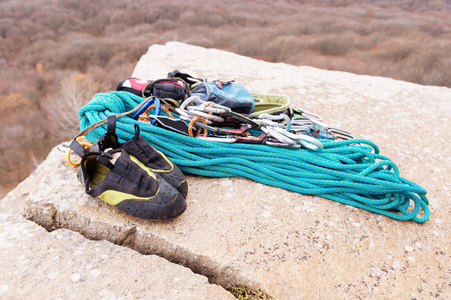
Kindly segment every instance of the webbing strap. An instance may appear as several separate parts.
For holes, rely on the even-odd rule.
[[[85,136],[95,129],[104,124],[107,123],[107,118],[102,118],[102,119],[90,125],[85,128],[78,134],[72,139],[74,140],[81,136]],[[120,118],[120,117],[129,115],[136,111],[140,108],[147,102],[148,98],[143,99],[142,101],[142,97],[136,96],[140,101],[139,102],[134,108],[128,111],[122,112],[117,114],[113,114],[116,118]]]
[[[86,154],[87,150],[75,139],[73,140],[72,140],[69,146],[78,156],[82,157]]]
[[[115,134],[116,128],[116,119],[117,119],[116,115],[111,115],[113,116],[108,116],[107,121],[108,124],[107,131],[108,134]]]

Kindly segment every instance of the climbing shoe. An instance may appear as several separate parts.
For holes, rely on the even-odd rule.
[[[157,219],[159,220],[173,218],[183,213],[187,205],[185,199],[177,190],[158,175],[152,172],[134,157],[130,155],[123,149],[111,154],[104,152],[94,152],[85,150],[75,139],[71,144],[71,149],[83,158],[78,173],[78,177],[84,186],[86,193],[92,196],[97,197],[110,204],[115,206],[124,211],[137,217],[147,219]]]
[[[96,151],[104,151],[109,148],[113,149],[108,152],[110,153],[114,153],[123,149],[130,155],[134,157],[139,161],[150,171],[158,175],[179,191],[184,198],[188,195],[188,183],[180,169],[168,159],[165,155],[148,144],[140,135],[140,130],[138,125],[135,125],[135,136],[124,144],[119,143],[118,138],[115,132],[116,128],[116,118],[114,115],[107,118],[108,126],[107,133],[100,137],[99,141],[90,148]]]

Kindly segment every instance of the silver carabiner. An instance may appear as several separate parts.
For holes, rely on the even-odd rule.
[[[275,128],[277,128],[279,127],[274,127],[274,129],[269,128],[267,127],[261,127],[261,130],[268,135],[274,138],[283,143],[288,145],[292,145],[296,144],[296,142],[289,138],[287,136],[276,131],[275,132]]]
[[[237,140],[237,138],[227,136],[221,137],[220,136],[210,137],[198,136],[197,139],[200,139],[209,141],[213,141],[225,143],[235,143]]]
[[[312,129],[312,127],[306,126],[299,126],[295,125],[297,126],[291,126],[291,128],[290,132],[296,132],[296,134],[300,132],[302,132],[308,135],[311,133]]]
[[[309,119],[315,119],[319,121],[322,121],[322,118],[320,116],[306,111],[302,111],[301,115]]]
[[[343,130],[335,128],[329,128],[328,130],[334,138],[335,139],[340,139],[344,140],[355,139],[354,135],[350,132]]]
[[[296,143],[291,145],[279,142],[276,142],[266,141],[265,144],[271,146],[285,148],[290,148],[297,149],[301,148],[301,145]]]
[[[207,130],[214,132],[218,132],[218,128],[210,126],[201,122],[197,121],[193,123],[195,124],[194,125]]]
[[[198,102],[196,103],[202,104],[206,102],[207,101],[202,100],[200,97],[196,96],[192,96],[183,101],[181,105],[180,104],[180,109],[185,110],[189,110],[186,108],[190,103],[194,102]]]
[[[285,130],[281,128],[274,128],[275,131],[285,136],[307,148],[311,150],[318,151],[323,149],[324,147],[322,143],[318,140],[310,136],[302,134],[294,134]]]
[[[291,125],[293,126],[297,125],[304,126],[313,126],[313,123],[309,118],[305,117],[293,117],[291,121]]]
[[[198,115],[206,119],[215,121],[220,122],[224,122],[224,119],[221,117],[215,115],[211,115],[203,112],[201,111],[196,110],[192,109],[194,110],[188,110],[188,112],[194,114],[194,115]]]
[[[218,116],[212,115],[207,114],[200,111],[187,110],[185,109],[179,108],[174,109],[182,116],[182,115],[189,118],[189,117],[193,117],[200,116],[208,120],[207,121],[207,122],[211,122],[210,120],[221,122],[225,121],[224,120],[224,119]],[[190,121],[186,119],[185,119],[183,120]]]
[[[291,125],[291,121],[287,114],[274,115],[266,114],[262,114],[258,116],[259,117],[257,118],[262,120],[262,124],[273,126],[282,126],[277,123],[272,122],[270,123],[266,121],[266,122],[263,120],[269,120],[274,121],[285,120],[287,129],[289,132]]]
[[[191,109],[204,111],[205,112],[210,112],[222,115],[226,115],[227,113],[231,111],[231,109],[227,107],[220,105],[210,101],[205,101],[205,102],[198,106],[191,107]]]
[[[182,111],[186,113],[184,114],[188,114],[194,116],[200,116],[206,119],[215,121],[220,122],[224,122],[223,118],[218,116],[209,114],[204,111],[206,111],[205,109],[207,105],[210,105],[210,103],[201,99],[197,96],[191,96],[183,102],[179,109],[176,109],[177,112]],[[207,111],[208,112],[216,112],[220,111],[221,112],[225,112],[224,108],[221,107],[221,110],[215,109]],[[195,102],[200,104],[201,105],[189,107],[188,105]]]

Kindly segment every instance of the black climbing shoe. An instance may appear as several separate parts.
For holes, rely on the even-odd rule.
[[[97,197],[110,204],[115,206],[124,211],[137,217],[147,219],[167,219],[175,217],[183,213],[187,206],[185,199],[177,190],[158,175],[152,172],[136,158],[130,155],[123,149],[114,153],[110,154],[103,152],[94,152],[85,150],[80,144],[74,140],[71,144],[71,147],[75,153],[79,154],[82,158],[78,176],[85,188],[87,194]]]
[[[116,116],[109,116],[107,133],[100,137],[99,142],[90,148],[96,151],[104,151],[110,148],[112,149],[111,153],[124,149],[127,153],[140,161],[146,167],[151,171],[160,176],[179,191],[185,199],[188,192],[188,183],[180,169],[168,159],[165,155],[148,144],[140,135],[139,125],[135,125],[135,136],[130,140],[123,144],[119,143],[118,138],[115,132],[116,128]]]

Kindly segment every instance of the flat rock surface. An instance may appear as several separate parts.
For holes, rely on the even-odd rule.
[[[381,152],[397,164],[402,175],[427,189],[431,212],[431,219],[424,224],[398,221],[318,197],[299,194],[267,186],[241,178],[211,178],[187,176],[189,183],[188,207],[184,214],[173,220],[161,222],[142,220],[130,216],[96,198],[87,197],[76,178],[75,169],[61,161],[30,193],[25,208],[26,217],[49,229],[66,228],[79,232],[90,239],[104,239],[133,248],[142,253],[159,255],[209,277],[211,281],[225,286],[243,284],[262,289],[277,299],[318,298],[385,298],[393,299],[430,298],[445,299],[451,296],[450,187],[450,152],[446,142],[451,138],[450,120],[451,90],[443,87],[423,86],[390,79],[264,62],[213,49],[209,49],[169,42],[166,46],[153,45],[137,65],[133,76],[148,79],[164,78],[168,72],[177,69],[195,76],[226,80],[235,79],[253,92],[287,94],[293,99],[292,107],[304,109],[320,115],[328,124],[353,132],[357,137],[369,139],[379,145]]]
[[[0,299],[7,299],[194,299],[236,299],[220,286],[209,284],[207,278],[194,273],[190,270],[154,255],[145,256],[125,247],[118,246],[106,241],[92,241],[85,238],[78,233],[65,229],[59,229],[49,233],[44,228],[17,216],[0,213],[0,249],[2,256],[0,263]]]

